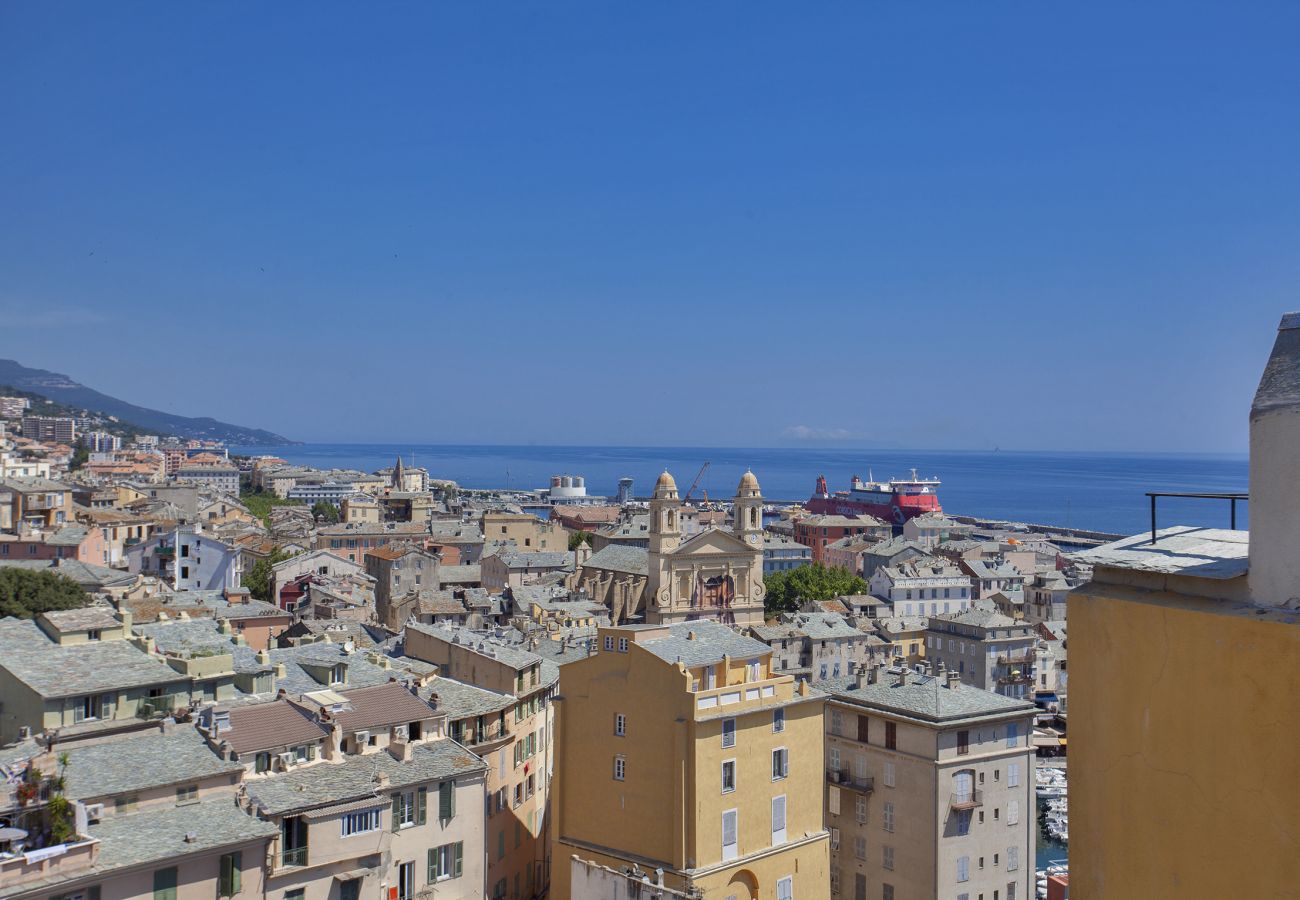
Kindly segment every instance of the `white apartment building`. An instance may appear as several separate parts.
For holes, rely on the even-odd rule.
[[[929,557],[893,565],[883,566],[873,571],[869,584],[871,594],[893,603],[894,615],[904,617],[958,613],[968,608],[972,600],[972,580],[961,569],[944,559]]]

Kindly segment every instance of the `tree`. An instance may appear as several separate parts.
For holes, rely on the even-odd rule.
[[[249,589],[251,598],[270,603],[275,603],[272,595],[273,585],[273,565],[297,555],[277,547],[266,557],[257,560],[251,568],[242,575],[240,584]]]
[[[340,520],[340,513],[338,508],[331,503],[322,500],[317,502],[313,505],[311,510],[313,517],[323,520],[330,524],[337,524]]]
[[[775,616],[781,613],[797,611],[804,602],[829,600],[841,595],[864,594],[869,590],[867,583],[861,578],[849,571],[837,568],[827,568],[818,562],[797,568],[773,573],[765,577],[765,611],[768,616]]]
[[[568,537],[568,547],[569,551],[573,551],[585,541],[590,543],[588,534],[585,531],[578,530],[574,531],[570,531]]]
[[[77,582],[61,574],[47,570],[33,570],[10,567],[0,567],[0,617],[15,617],[29,619],[42,612],[80,608],[90,605],[90,598]]]
[[[69,465],[69,471],[75,471],[83,467],[89,461],[89,450],[84,440],[79,440],[75,446]]]

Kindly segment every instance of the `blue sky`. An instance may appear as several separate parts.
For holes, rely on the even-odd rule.
[[[803,442],[946,448],[1243,451],[1248,405],[1281,311],[1300,307],[1300,133],[1296,3],[718,3],[704,4],[4,4],[0,17],[0,355],[59,371],[132,402],[270,428],[298,439],[771,446]]]

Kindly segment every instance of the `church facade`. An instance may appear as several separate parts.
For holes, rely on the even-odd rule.
[[[763,547],[762,498],[757,478],[748,470],[740,481],[733,505],[733,518],[731,530],[711,527],[683,540],[681,532],[681,501],[673,477],[666,470],[658,479],[650,505],[651,522],[644,620],[649,623],[673,624],[684,621],[709,619],[742,627],[763,624],[762,551]]]

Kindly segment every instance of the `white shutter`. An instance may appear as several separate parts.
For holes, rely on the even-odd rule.
[[[777,883],[777,900],[793,900],[792,879],[791,875],[781,879]]]
[[[837,816],[840,814],[840,789],[835,786],[828,786],[828,808],[829,814]]]
[[[1018,824],[1019,818],[1019,803],[1016,799],[1008,802],[1007,817],[1007,825],[1013,825]]]
[[[735,859],[737,855],[737,810],[730,810],[723,813],[722,824],[722,857],[724,861]]]
[[[884,762],[883,769],[884,776],[883,778],[885,786],[890,787],[895,787],[895,766],[893,762]]]
[[[772,841],[773,845],[784,843],[786,839],[786,795],[781,795],[773,798],[772,803]]]
[[[957,882],[963,882],[969,880],[969,856],[962,856],[957,859]]]
[[[1009,763],[1007,771],[1008,776],[1007,781],[1008,786],[1014,787],[1019,785],[1019,763]]]

